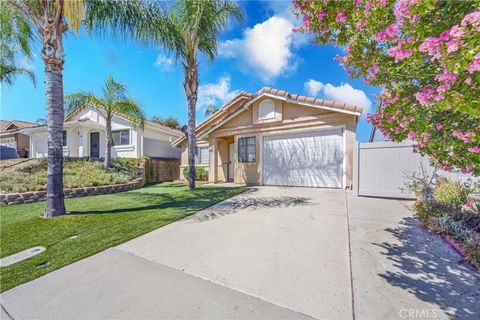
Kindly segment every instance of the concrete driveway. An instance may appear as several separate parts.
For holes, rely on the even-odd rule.
[[[458,262],[460,258],[440,240],[422,231],[416,224],[404,204],[398,201],[366,198],[351,198],[347,192],[340,190],[297,188],[259,187],[187,218],[54,272],[2,294],[2,317],[20,318],[114,318],[293,319],[307,318],[328,319],[377,319],[423,318],[445,318],[452,317],[477,319],[480,312],[480,288],[478,275],[469,267]]]

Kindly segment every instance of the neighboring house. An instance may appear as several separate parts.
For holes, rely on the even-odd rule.
[[[208,169],[210,182],[232,181],[252,185],[271,185],[346,188],[352,185],[352,166],[353,148],[356,138],[356,125],[362,111],[362,107],[310,97],[301,96],[276,89],[264,88],[255,94],[241,93],[234,98],[210,117],[197,126],[197,165]],[[182,149],[180,178],[183,179],[183,168],[188,166],[188,154],[186,137],[182,136],[172,144]]]
[[[0,149],[1,147],[0,155],[0,159],[7,159],[21,157],[27,158],[29,153],[29,137],[21,132],[22,129],[35,127],[39,124],[24,121],[14,120],[10,121],[0,120]]]
[[[179,158],[181,153],[178,149],[171,147],[171,142],[184,134],[180,131],[146,120],[143,128],[132,119],[127,116],[115,114],[112,119],[112,157],[126,157],[135,158],[143,156],[158,158]],[[71,157],[80,157],[103,158],[105,153],[106,139],[106,124],[104,114],[100,111],[91,107],[78,109],[65,117],[63,137],[63,148],[64,156]],[[47,157],[48,150],[47,145],[47,126],[38,127],[24,130],[24,133],[30,135],[30,157],[35,158]]]

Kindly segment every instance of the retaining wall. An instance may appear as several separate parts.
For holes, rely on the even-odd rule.
[[[123,184],[100,186],[83,187],[79,188],[64,189],[65,198],[70,198],[95,195],[115,193],[141,188],[146,182],[150,183],[176,180],[179,176],[180,159],[149,158],[149,174],[145,174],[146,167],[144,162],[141,163],[142,171],[142,177],[127,183]],[[42,201],[46,200],[46,190],[41,191],[32,191],[20,193],[2,194],[0,196],[0,205],[6,205],[28,203]]]
[[[128,183],[113,185],[99,186],[95,186],[78,188],[64,189],[65,198],[70,198],[94,195],[106,194],[126,191],[139,188],[145,184],[145,180],[142,178],[138,178]],[[46,200],[46,195],[47,191],[43,190],[44,191],[31,191],[22,193],[0,194],[0,205],[6,205],[28,203],[36,202]]]

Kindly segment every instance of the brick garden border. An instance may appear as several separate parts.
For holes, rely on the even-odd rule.
[[[143,187],[145,184],[145,178],[138,178],[130,182],[123,184],[96,186],[76,188],[64,189],[65,198],[71,198],[95,195],[114,193],[131,190]],[[1,194],[0,197],[0,205],[9,205],[16,204],[31,203],[46,200],[47,190],[43,190],[41,191],[30,191],[21,193]]]

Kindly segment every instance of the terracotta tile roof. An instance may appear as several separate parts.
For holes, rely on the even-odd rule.
[[[330,107],[331,108],[344,110],[353,112],[357,112],[361,113],[363,111],[363,107],[356,105],[350,105],[345,103],[316,98],[317,97],[309,97],[295,94],[291,94],[286,91],[268,87],[264,87],[257,92],[257,96],[263,93],[267,93],[272,94],[278,96],[284,97],[291,100],[313,104],[320,106]]]
[[[1,120],[0,121],[0,131],[4,131],[4,130],[8,125],[10,122],[11,121]]]
[[[363,107],[355,105],[349,105],[344,103],[321,99],[314,97],[309,97],[290,93],[287,91],[268,87],[264,87],[255,93],[248,93],[243,91],[226,103],[216,112],[208,118],[201,122],[196,128],[197,135],[201,134],[206,131],[205,128],[211,128],[218,125],[249,102],[263,94],[269,94],[289,100],[293,102],[313,104],[322,107],[327,107],[333,109],[337,109],[340,111],[346,111],[360,113],[363,111]],[[173,146],[187,139],[183,135],[173,142]],[[232,108],[234,102],[241,98],[245,100],[235,108]]]
[[[39,125],[35,123],[17,120],[15,120],[9,121],[1,120],[1,131],[13,131],[26,128],[30,128],[39,126]],[[9,126],[13,125],[18,128],[6,130]]]

